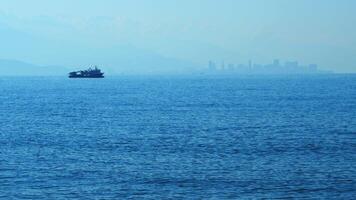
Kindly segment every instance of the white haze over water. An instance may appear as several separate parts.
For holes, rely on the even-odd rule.
[[[0,59],[8,59],[22,61],[41,66],[61,66],[69,68],[86,66],[92,64],[102,65],[114,73],[143,73],[155,71],[167,72],[176,71],[193,71],[206,67],[208,60],[214,60],[229,63],[245,63],[249,60],[259,63],[267,63],[277,58],[284,60],[299,61],[306,64],[315,63],[323,70],[331,70],[337,72],[356,72],[356,12],[356,1],[350,0],[269,0],[246,0],[182,0],[178,1],[166,0],[105,0],[101,1],[87,0],[64,0],[58,1],[36,0],[0,0]]]

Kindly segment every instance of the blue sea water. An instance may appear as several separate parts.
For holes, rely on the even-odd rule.
[[[102,79],[74,80],[63,78],[0,78],[0,199],[285,199],[353,199],[356,195],[356,75],[322,75],[318,76],[283,77],[279,76],[214,77],[119,77]]]

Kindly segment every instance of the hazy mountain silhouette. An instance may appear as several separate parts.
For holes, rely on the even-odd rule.
[[[197,65],[188,61],[167,57],[151,51],[135,47],[131,45],[113,45],[110,47],[104,47],[96,48],[74,42],[55,40],[26,33],[1,24],[0,29],[2,49],[0,47],[0,57],[6,60],[1,60],[0,65],[1,70],[0,75],[56,75],[60,76],[66,74],[70,70],[75,70],[84,69],[93,65],[98,65],[111,74],[144,74],[189,73],[199,68]],[[42,67],[28,63],[40,63],[41,66],[50,66],[54,65],[67,67]]]
[[[82,48],[78,49],[71,54],[64,55],[67,56],[66,60],[75,60],[85,66],[93,64],[97,64],[103,66],[104,70],[106,68],[110,70],[115,74],[119,74],[123,73],[128,74],[150,74],[173,73],[185,73],[193,71],[198,67],[196,64],[186,61],[178,59],[166,57],[147,50],[143,50],[129,45],[120,45],[115,47],[105,48]],[[67,64],[73,66],[77,66],[72,63]]]
[[[65,75],[68,71],[69,70],[64,67],[50,66],[39,66],[24,62],[15,60],[10,60],[0,59],[0,76],[52,76]]]

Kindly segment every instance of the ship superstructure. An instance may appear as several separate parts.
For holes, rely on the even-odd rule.
[[[89,68],[88,70],[84,70],[71,72],[69,74],[69,78],[104,78],[104,74],[96,65],[95,68]]]

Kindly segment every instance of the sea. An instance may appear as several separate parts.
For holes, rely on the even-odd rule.
[[[0,77],[0,199],[83,199],[87,200],[118,199],[345,199],[356,199],[356,75],[331,74],[327,75],[263,76],[120,76],[101,79],[69,79],[65,77]]]

